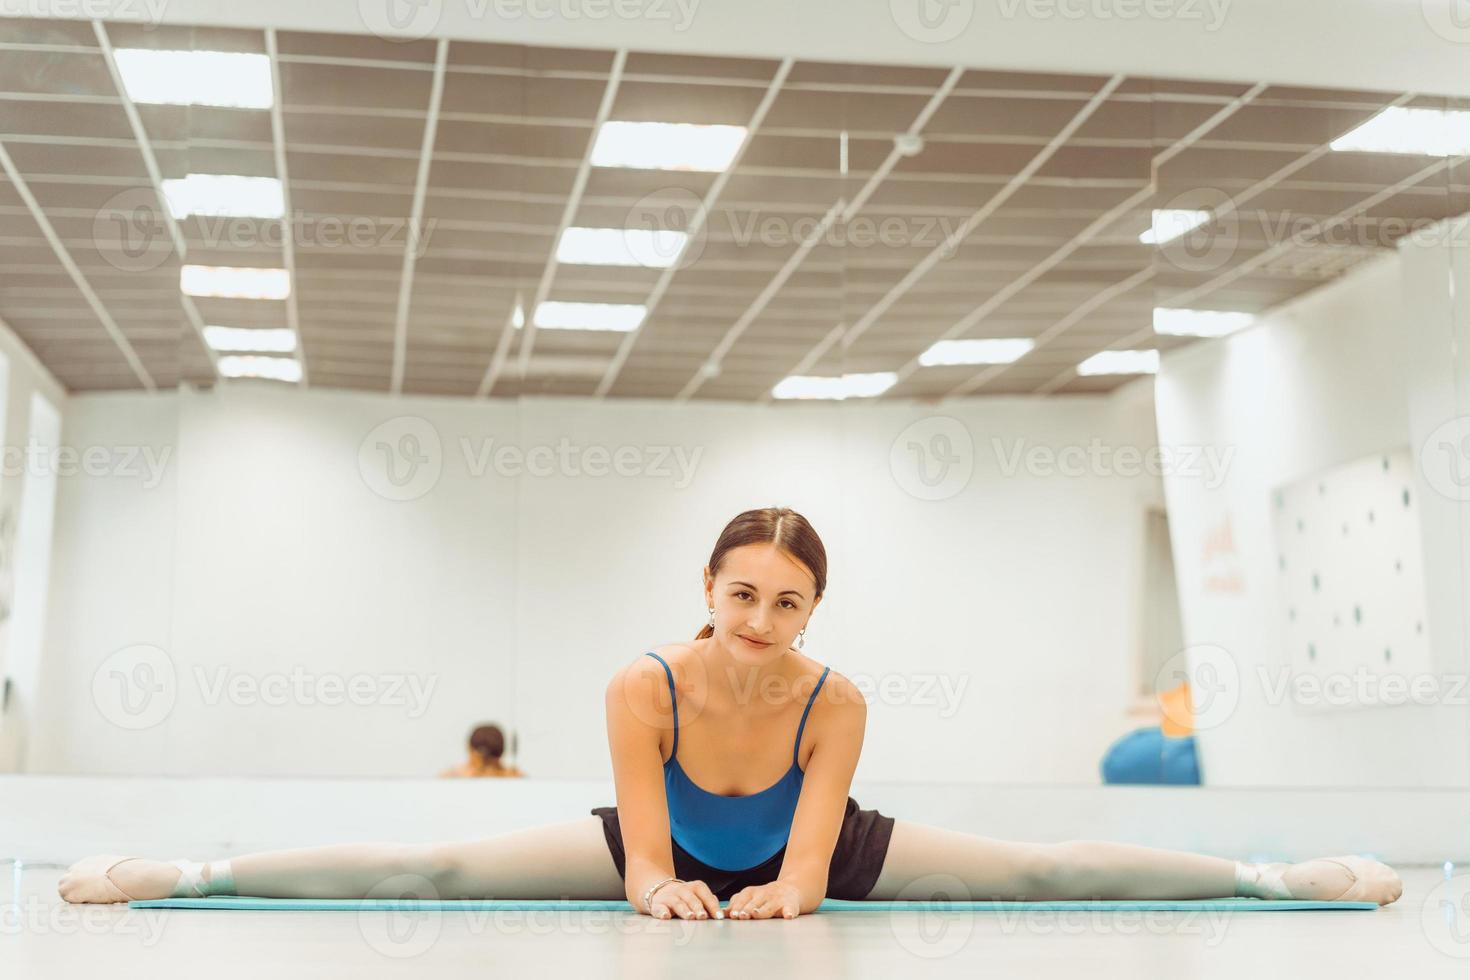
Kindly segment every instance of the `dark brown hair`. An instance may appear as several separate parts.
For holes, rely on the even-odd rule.
[[[469,746],[487,762],[497,761],[504,752],[505,744],[504,734],[498,726],[492,724],[480,726],[474,729],[469,738]]]
[[[783,506],[744,511],[727,524],[718,538],[708,563],[711,578],[717,576],[726,554],[732,549],[751,544],[774,544],[807,567],[815,579],[815,598],[822,597],[826,582],[827,562],[825,550],[821,540],[809,523],[801,514]],[[695,639],[702,639],[713,634],[711,627],[706,623]]]

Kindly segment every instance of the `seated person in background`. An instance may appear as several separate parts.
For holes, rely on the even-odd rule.
[[[501,729],[492,723],[476,727],[470,735],[468,743],[468,759],[458,766],[440,773],[442,777],[521,777],[525,774],[517,767],[503,765],[501,760],[505,747],[505,738]]]

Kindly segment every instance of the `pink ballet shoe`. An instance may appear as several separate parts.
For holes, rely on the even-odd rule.
[[[1237,862],[1237,895],[1276,900],[1369,901],[1385,906],[1402,896],[1402,881],[1392,868],[1375,860],[1356,855],[1347,855],[1331,858],[1322,858],[1300,863],[1307,864],[1318,861],[1336,864],[1347,872],[1351,883],[1337,895],[1312,894],[1299,884],[1295,893],[1284,878],[1296,865],[1281,863],[1266,865]]]
[[[1346,890],[1330,901],[1371,901],[1381,905],[1387,905],[1399,899],[1403,891],[1403,885],[1399,876],[1391,867],[1372,859],[1354,855],[1318,859],[1337,864],[1345,869],[1353,880]]]
[[[140,859],[132,856],[98,855],[81,860],[72,865],[58,882],[58,894],[66,901],[72,903],[114,904],[139,900],[138,896],[130,895],[110,876],[113,869],[124,862]],[[167,862],[179,869],[180,874],[168,898],[205,897],[211,894],[226,894],[234,892],[228,862],[215,862],[211,869],[219,887],[215,887],[203,877],[204,864],[183,859],[177,859]]]
[[[76,862],[63,874],[58,883],[58,894],[68,903],[111,904],[135,900],[113,880],[110,873],[117,865],[136,858],[125,856],[99,855]]]

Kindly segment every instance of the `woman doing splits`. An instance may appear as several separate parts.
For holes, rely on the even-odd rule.
[[[206,863],[98,855],[75,863],[60,880],[60,895],[70,902],[110,903],[136,899],[228,895],[318,899],[381,897],[386,882],[421,881],[420,898],[626,899],[636,912],[658,918],[791,918],[814,911],[824,899],[978,900],[1197,899],[1232,897],[1394,902],[1403,890],[1398,874],[1384,864],[1357,855],[1266,865],[1107,841],[1011,842],[895,818],[859,806],[848,793],[864,740],[867,702],[851,681],[801,653],[808,622],[823,598],[827,569],[824,546],[806,519],[788,508],[741,512],[721,532],[702,577],[709,621],[694,640],[644,652],[613,675],[604,703],[618,806],[593,808],[590,816],[476,840],[424,844],[354,843],[261,852]]]

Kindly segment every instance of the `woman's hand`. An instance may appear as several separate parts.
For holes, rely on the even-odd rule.
[[[801,908],[801,896],[799,890],[789,882],[777,881],[763,885],[746,887],[732,896],[729,905],[731,919],[761,919],[779,916],[790,919],[799,916]]]
[[[703,881],[695,880],[687,882],[672,882],[657,889],[650,900],[651,914],[654,918],[668,919],[673,915],[683,919],[723,919],[725,916],[717,898]]]

